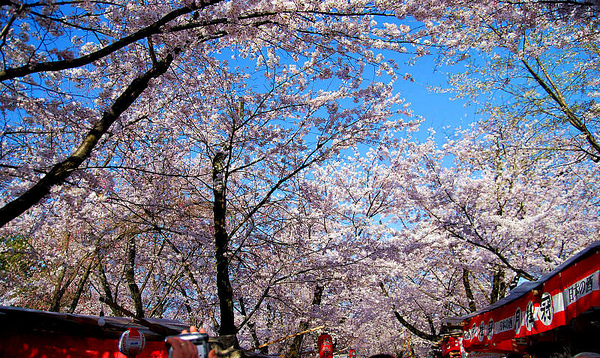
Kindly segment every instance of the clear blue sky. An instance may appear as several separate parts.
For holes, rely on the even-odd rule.
[[[407,67],[406,70],[412,74],[415,82],[400,80],[397,86],[406,100],[411,103],[411,107],[415,114],[424,117],[426,121],[422,124],[418,139],[425,139],[429,135],[428,128],[435,129],[438,142],[444,138],[445,134],[451,135],[457,127],[465,128],[479,117],[476,113],[478,108],[473,105],[465,106],[466,99],[452,99],[453,93],[437,93],[429,89],[434,86],[448,87],[446,72],[457,71],[461,68],[446,67],[441,69],[436,69],[433,56],[420,58],[414,66]]]

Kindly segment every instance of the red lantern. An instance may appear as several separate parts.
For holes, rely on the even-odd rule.
[[[444,357],[453,357],[460,356],[461,354],[461,345],[460,338],[457,338],[450,336],[448,337],[442,341],[441,345],[442,355]]]
[[[327,334],[323,334],[318,337],[318,344],[319,354],[320,358],[332,358],[333,356],[333,344],[332,337]]]
[[[143,333],[139,332],[137,328],[130,328],[121,335],[119,342],[119,351],[128,357],[134,357],[141,353],[145,346],[145,337]]]

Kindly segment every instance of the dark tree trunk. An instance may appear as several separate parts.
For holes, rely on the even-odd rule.
[[[127,247],[126,259],[124,276],[129,288],[132,299],[134,303],[135,311],[135,316],[138,318],[144,318],[144,313],[142,300],[141,293],[137,284],[135,280],[135,262],[136,252],[135,237],[136,236],[132,235],[129,240]]]
[[[85,285],[89,277],[91,271],[94,265],[94,260],[91,260],[84,273],[79,283],[76,291],[69,308],[68,313],[74,313],[79,301],[85,287]]]
[[[65,264],[63,265],[62,270],[60,274],[58,282],[52,297],[51,303],[49,309],[50,312],[60,312],[60,304],[65,292],[70,283],[70,279],[63,286],[63,282],[65,278],[67,269]]]
[[[463,283],[465,291],[466,296],[468,300],[469,308],[470,312],[476,312],[477,309],[474,296],[471,287],[469,277],[469,270],[465,269],[463,269]]]
[[[250,322],[249,321],[248,325],[253,341],[253,345],[258,348],[261,344],[257,334],[255,324]],[[243,316],[247,316],[244,300],[242,297],[239,301],[240,305],[240,311]],[[268,347],[262,347],[260,350],[261,353],[267,355],[268,353]]]
[[[504,281],[504,269],[498,269],[498,271],[494,272],[493,280],[492,285],[493,283],[492,290],[490,296],[490,304],[497,302],[503,295],[506,289]]]
[[[233,335],[237,333],[234,320],[233,297],[233,291],[229,276],[229,259],[227,255],[228,251],[229,241],[226,225],[226,187],[224,175],[225,175],[225,164],[226,154],[218,152],[213,159],[213,184],[214,204],[213,208],[214,220],[214,231],[217,285],[217,290],[220,307],[220,315],[221,321],[219,331],[219,335]]]
[[[99,250],[97,252],[98,268],[98,277],[102,286],[104,292],[105,298],[108,302],[116,302],[113,297],[111,289],[107,279],[103,264],[102,263]],[[112,312],[114,316],[119,317],[123,315],[121,311],[117,309],[112,306],[110,306]]]

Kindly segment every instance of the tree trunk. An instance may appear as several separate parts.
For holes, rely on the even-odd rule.
[[[60,304],[66,290],[70,283],[69,279],[65,285],[63,285],[63,281],[66,275],[67,270],[66,265],[62,265],[62,270],[59,277],[58,282],[52,297],[51,303],[49,309],[50,312],[60,312]]]
[[[286,354],[286,358],[299,358],[300,356],[304,335],[299,335],[295,337],[290,347],[287,356]],[[299,331],[301,332],[307,330],[309,326],[309,322],[306,320],[302,320],[299,326]]]
[[[106,300],[110,302],[116,302],[113,297],[111,289],[107,279],[103,264],[102,263],[99,250],[96,253],[97,257],[98,267],[98,277],[102,286]],[[123,315],[121,311],[117,309],[112,306],[110,306],[112,312],[114,316],[119,317]]]
[[[258,348],[261,344],[257,334],[255,324],[250,322],[249,321],[248,325],[253,341],[253,345]],[[240,305],[240,311],[243,316],[247,316],[244,300],[242,297],[239,301]],[[264,347],[262,347],[260,351],[261,353],[267,355],[268,353],[268,346]]]
[[[285,358],[298,358],[300,357],[304,334],[302,334],[295,337]],[[321,304],[324,287],[317,283],[315,288],[313,292],[313,297],[312,306],[318,306]],[[299,327],[299,332],[306,331],[309,327],[309,320],[302,320]]]
[[[134,304],[135,310],[135,314],[136,318],[144,318],[143,304],[142,302],[141,293],[137,284],[135,280],[135,259],[136,253],[135,236],[131,234],[127,247],[125,270],[124,276],[129,288]]]
[[[218,152],[213,159],[213,184],[214,204],[213,209],[214,223],[215,256],[216,260],[217,290],[220,307],[220,315],[221,321],[219,331],[219,335],[234,335],[237,331],[234,320],[233,297],[233,291],[229,276],[229,259],[227,255],[229,243],[229,238],[226,226],[226,188],[224,174],[225,176],[225,162],[226,156],[223,152]]]
[[[469,277],[469,270],[465,269],[463,269],[463,283],[465,291],[466,296],[468,300],[469,308],[470,312],[476,312],[477,309],[474,296],[471,287]]]
[[[84,289],[86,283],[89,277],[91,271],[94,265],[94,260],[90,260],[90,262],[85,271],[83,276],[80,281],[74,296],[71,302],[71,304],[69,308],[68,313],[74,313]]]
[[[504,270],[502,269],[498,269],[498,271],[494,272],[493,280],[492,285],[492,290],[490,296],[490,303],[492,304],[498,301],[501,297],[502,291],[505,291],[504,274]]]

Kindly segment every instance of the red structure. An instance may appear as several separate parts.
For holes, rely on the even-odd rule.
[[[323,334],[318,337],[318,344],[319,354],[320,358],[332,358],[333,356],[333,344],[332,337],[327,334]]]
[[[98,323],[102,317],[49,312],[24,309],[12,307],[0,306],[0,358],[8,357],[34,358],[127,358],[119,350],[119,337],[131,328],[143,334],[145,338],[145,346],[136,357],[141,358],[167,358],[168,354],[164,342],[165,334],[176,334],[190,326],[179,322],[168,320],[148,319],[152,324],[154,330],[158,328],[163,332],[158,333],[141,324],[136,324],[129,318],[103,317],[104,322]]]
[[[545,349],[554,348],[566,348],[573,354],[584,351],[600,352],[600,343],[596,337],[600,336],[600,286],[599,282],[600,268],[600,240],[582,251],[537,281],[523,284],[514,289],[510,295],[480,311],[466,316],[456,318],[462,327],[462,345],[467,353],[532,353],[538,347]],[[456,349],[451,341],[452,337],[447,337],[442,347],[448,354]]]
[[[462,338],[451,336],[441,342],[441,349],[442,357],[448,357],[452,358],[461,356],[462,346]]]

